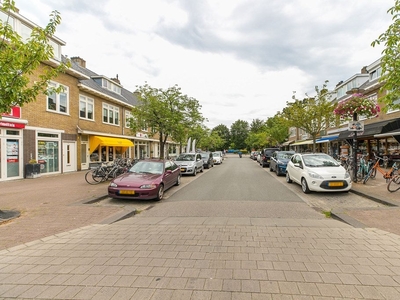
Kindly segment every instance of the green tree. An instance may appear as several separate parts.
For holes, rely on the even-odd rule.
[[[285,118],[289,127],[295,127],[302,129],[312,137],[313,141],[313,150],[316,151],[316,137],[320,134],[322,130],[326,130],[331,120],[335,118],[333,114],[334,106],[331,100],[331,95],[327,88],[327,82],[326,80],[321,89],[317,86],[315,87],[316,97],[307,97],[302,100],[297,100],[294,95],[293,98],[294,102],[287,102],[287,106],[282,110],[282,117]]]
[[[201,107],[198,101],[194,98],[182,94],[181,89],[176,85],[165,90],[158,88],[154,88],[147,84],[138,87],[137,92],[139,104],[132,109],[132,117],[130,127],[134,133],[146,127],[152,128],[151,135],[159,134],[160,150],[160,157],[165,158],[164,148],[169,137],[179,136],[182,139],[184,132],[183,128],[193,128],[202,123],[204,119],[200,111]]]
[[[233,143],[234,147],[238,149],[247,149],[246,140],[248,136],[249,132],[249,125],[247,121],[240,120],[236,120],[231,126],[230,133],[231,131],[231,143]]]
[[[275,146],[280,144],[285,141],[288,137],[289,133],[289,128],[287,124],[288,124],[285,118],[279,113],[274,116],[267,119],[266,123],[267,127],[267,134],[268,138],[267,138],[270,144],[270,146]]]
[[[246,144],[248,149],[253,150],[251,149],[258,150],[265,147],[267,143],[267,131],[264,131],[256,133],[251,131],[250,131],[245,141]]]
[[[384,44],[385,48],[382,52],[383,56],[381,60],[382,74],[379,80],[384,83],[380,91],[389,91],[379,100],[386,104],[384,108],[385,112],[389,109],[396,109],[400,108],[400,104],[398,101],[400,98],[400,59],[399,61],[400,53],[400,0],[396,0],[394,6],[387,11],[392,17],[393,23],[389,26],[385,32],[380,35],[377,39],[373,41],[371,45],[374,47],[377,45]]]
[[[212,133],[215,132],[217,133],[224,142],[222,146],[221,144],[221,149],[228,149],[230,145],[231,141],[230,132],[229,128],[225,125],[224,124],[220,124],[212,129]]]
[[[35,101],[39,93],[43,93],[48,94],[52,92],[60,92],[60,89],[49,89],[48,86],[49,81],[60,73],[65,71],[69,67],[69,63],[60,63],[55,67],[44,65],[43,71],[33,83],[31,76],[35,70],[37,70],[41,63],[48,61],[54,57],[53,48],[50,43],[50,38],[55,34],[57,26],[61,23],[61,18],[59,12],[53,11],[50,15],[50,20],[48,24],[45,28],[33,27],[29,38],[24,40],[13,28],[9,22],[11,14],[17,12],[14,0],[2,0],[0,6],[0,13],[5,19],[0,18],[0,87],[0,113],[8,113],[13,106],[22,106],[27,103]]]
[[[255,133],[259,133],[265,131],[266,131],[266,125],[265,121],[258,119],[253,119],[250,125],[250,132]]]

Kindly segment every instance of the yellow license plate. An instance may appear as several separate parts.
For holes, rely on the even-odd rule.
[[[343,186],[343,182],[330,182],[328,185],[328,186],[335,187]]]
[[[123,190],[119,191],[119,194],[130,195],[131,195],[135,194],[135,191],[129,190]]]
[[[184,172],[185,171],[187,170],[184,168],[179,169]]]

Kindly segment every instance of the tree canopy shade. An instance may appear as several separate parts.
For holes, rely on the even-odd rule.
[[[26,103],[34,101],[39,93],[44,93],[46,94],[60,90],[48,89],[48,85],[49,81],[67,68],[70,64],[59,62],[57,67],[45,66],[38,79],[33,82],[30,77],[36,69],[37,70],[41,63],[48,61],[54,57],[54,52],[49,39],[55,34],[57,26],[61,23],[61,18],[59,12],[53,11],[50,16],[50,20],[48,24],[44,29],[37,27],[33,28],[29,38],[25,40],[17,33],[9,22],[10,14],[17,11],[14,0],[2,0],[0,6],[0,13],[6,19],[0,18],[0,113],[8,113],[13,106],[22,106]]]
[[[315,87],[316,97],[307,97],[302,100],[298,100],[293,96],[294,102],[287,102],[287,106],[282,110],[282,115],[286,120],[289,127],[294,127],[302,129],[312,137],[313,141],[313,149],[315,152],[316,146],[315,141],[317,136],[324,130],[326,130],[330,123],[335,117],[333,114],[334,106],[330,99],[331,95],[327,88],[327,82],[326,80],[321,89],[317,86]]]
[[[183,136],[187,135],[190,129],[202,124],[204,119],[200,111],[201,107],[197,100],[182,93],[180,88],[176,85],[167,89],[154,88],[147,84],[137,88],[136,95],[138,95],[139,105],[132,108],[132,118],[130,124],[133,132],[137,132],[145,128],[151,129],[150,135],[159,134],[160,150],[160,158],[165,158],[165,146],[169,137],[183,141]]]
[[[389,91],[380,100],[387,105],[383,108],[385,112],[389,109],[396,109],[400,108],[400,58],[400,34],[399,36],[400,28],[400,0],[396,0],[394,6],[389,9],[388,12],[392,17],[393,23],[389,26],[385,32],[380,35],[377,39],[372,42],[373,47],[382,43],[386,46],[382,52],[383,56],[381,60],[381,66],[382,70],[380,80],[383,84],[381,90]]]

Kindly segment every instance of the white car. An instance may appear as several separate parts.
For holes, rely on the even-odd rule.
[[[199,172],[203,172],[204,168],[203,165],[203,161],[202,157],[200,153],[182,153],[175,159],[175,163],[180,167],[181,173],[182,174],[190,174],[196,176],[198,171]]]
[[[312,191],[328,192],[341,191],[349,191],[352,186],[352,182],[350,174],[334,159],[329,155],[322,153],[309,153],[305,154],[295,153],[291,158],[287,166],[286,178],[286,182],[291,183],[292,181],[300,184],[303,192],[308,194]]]
[[[213,152],[213,156],[214,164],[222,164],[223,158],[222,153],[218,151],[217,152]]]

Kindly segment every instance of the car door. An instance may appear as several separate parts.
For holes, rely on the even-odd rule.
[[[301,158],[299,154],[295,154],[292,158],[291,160],[292,164],[291,165],[290,178],[294,181],[298,183],[300,183],[301,179],[302,167],[302,162]]]
[[[166,189],[170,187],[175,184],[176,180],[176,175],[172,167],[172,162],[168,161],[167,161],[163,164],[165,164],[164,177],[164,181],[165,187]]]

